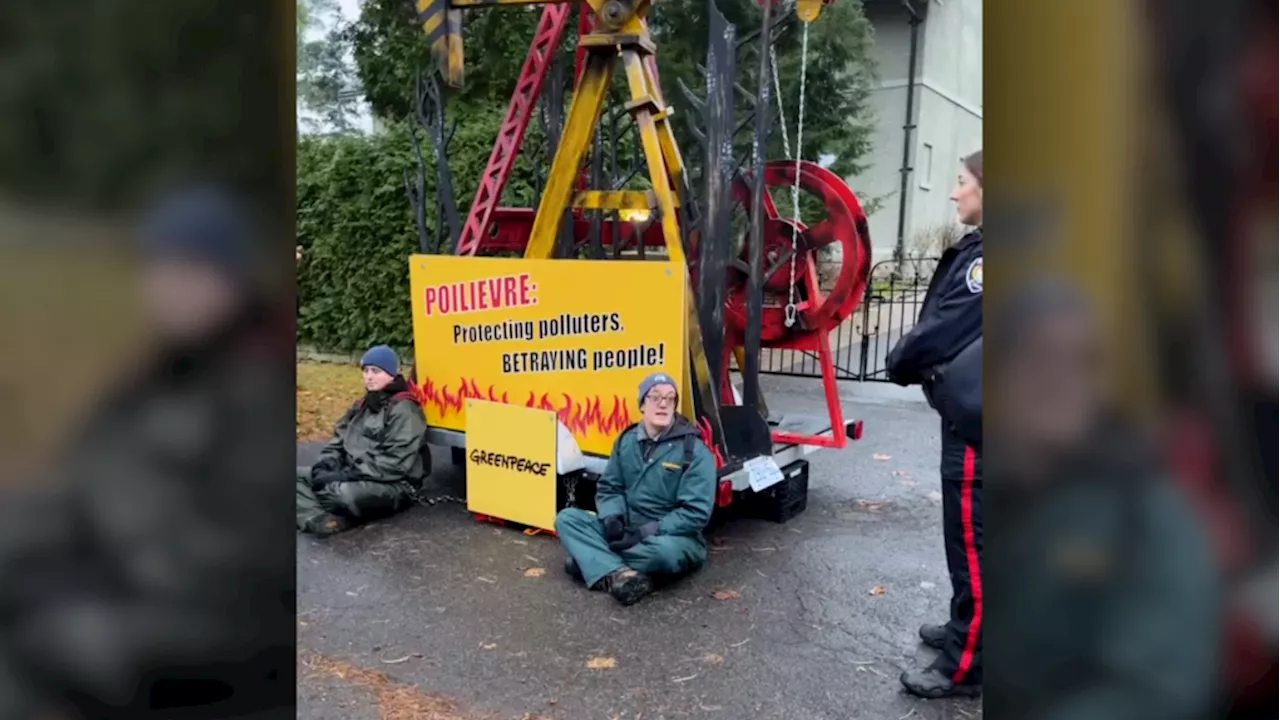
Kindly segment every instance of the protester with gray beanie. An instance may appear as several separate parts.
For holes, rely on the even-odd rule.
[[[637,397],[643,420],[619,433],[605,471],[597,484],[596,515],[577,508],[568,508],[558,513],[555,524],[566,554],[566,570],[593,590],[608,591],[620,604],[631,605],[651,593],[654,578],[673,579],[699,569],[707,559],[706,543],[702,533],[712,515],[717,477],[715,459],[702,440],[698,427],[678,413],[678,381],[666,372],[656,372],[641,380]]]

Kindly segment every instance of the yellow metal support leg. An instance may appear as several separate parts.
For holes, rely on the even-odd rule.
[[[588,56],[586,66],[573,99],[557,151],[548,175],[548,180],[539,204],[525,253],[526,258],[548,259],[553,257],[560,225],[566,208],[570,207],[574,192],[574,185],[597,126],[603,105],[613,74],[613,51],[607,49],[593,50]]]
[[[640,52],[632,48],[624,48],[622,52],[623,63],[631,93],[631,107],[640,135],[661,217],[663,236],[671,261],[688,265],[676,209],[683,176],[682,163],[667,121],[671,111],[662,103],[661,93]],[[696,378],[695,390],[713,425],[713,431],[718,435],[723,435],[719,420],[717,388],[712,387],[708,360],[702,340],[696,302],[691,284],[686,281],[686,324],[689,355],[689,377]],[[682,412],[694,418],[692,399],[687,395]]]
[[[663,236],[668,250],[668,257],[673,262],[686,263],[669,168],[666,165],[656,122],[654,118],[655,113],[661,111],[651,89],[649,79],[639,52],[633,47],[622,49],[622,59],[631,94],[631,112],[637,126],[658,205]]]
[[[567,208],[645,207],[657,209],[670,262],[688,266],[678,215],[684,168],[668,119],[671,114],[645,61],[652,52],[652,43],[645,28],[634,17],[617,34],[593,34],[582,38],[581,46],[588,48],[587,64],[573,98],[565,128],[548,176],[525,253],[526,258],[551,258],[555,252],[560,224]],[[620,54],[632,101],[627,105],[638,129],[653,189],[645,193],[588,191],[576,193],[574,187],[599,120],[612,75],[614,61]],[[687,372],[681,412],[690,418],[696,417],[692,395],[696,393],[717,437],[724,437],[719,415],[718,389],[710,385],[709,363],[702,342],[692,285],[686,281]]]

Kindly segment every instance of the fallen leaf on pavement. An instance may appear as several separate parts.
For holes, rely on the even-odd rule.
[[[873,459],[877,461],[886,461],[892,458],[887,454],[875,453],[877,454],[873,454]]]
[[[478,646],[482,649],[487,650],[491,650],[496,648],[498,646],[494,643],[482,643]]]
[[[723,601],[734,599],[738,599],[742,596],[737,592],[732,590],[719,590],[710,594],[715,599]]]
[[[881,501],[858,500],[858,505],[864,509],[871,511],[877,511],[881,509],[885,503]]]
[[[616,658],[600,656],[602,657],[594,657],[588,660],[586,664],[587,668],[596,670],[605,669],[614,669],[617,665]]]
[[[709,665],[719,665],[723,663],[724,659],[722,656],[714,653],[707,653],[702,658],[702,662]]]
[[[536,567],[525,570],[524,575],[526,577],[542,577],[545,573],[545,569],[543,568]]]
[[[883,586],[877,585],[872,588],[869,592],[870,595],[877,596],[885,594],[886,590]]]

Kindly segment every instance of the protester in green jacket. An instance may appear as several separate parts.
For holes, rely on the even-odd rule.
[[[311,468],[299,467],[296,482],[296,516],[298,530],[325,537],[346,530],[356,524],[396,513],[410,506],[415,492],[428,472],[421,455],[426,427],[423,411],[412,395],[404,378],[398,374],[400,360],[392,349],[384,345],[371,348],[361,360],[367,394],[338,421],[334,437],[322,450],[319,461]]]
[[[1222,674],[1223,582],[1204,519],[1167,466],[1159,443],[1112,398],[1107,375],[1110,350],[1100,317],[1081,290],[1072,284],[1038,281],[1026,288],[1009,287],[1008,303],[995,306],[987,321],[992,352],[985,357],[987,373],[1000,379],[990,396],[984,428],[988,447],[996,449],[986,489],[990,517],[1000,518],[986,538],[999,557],[984,580],[992,645],[985,659],[1000,672],[989,685],[983,708],[989,716],[1062,720],[1189,720],[1211,716]]]
[[[702,534],[712,515],[716,483],[716,463],[695,425],[676,412],[678,393],[675,381],[663,372],[648,376],[640,385],[639,400],[643,421],[621,432],[597,488],[596,516],[577,508],[566,508],[557,515],[555,526],[566,552],[566,569],[593,590],[607,590],[620,604],[631,605],[650,593],[654,576],[672,579],[701,568],[707,557],[706,542]]]

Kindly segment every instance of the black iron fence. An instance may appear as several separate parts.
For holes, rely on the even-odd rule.
[[[837,378],[841,380],[888,381],[884,360],[899,338],[911,329],[916,322],[937,258],[916,258],[899,261],[889,260],[874,264],[863,300],[854,314],[831,333],[830,338]],[[794,350],[776,350],[764,349],[761,358],[761,373],[788,376],[821,377],[822,373],[816,354]]]

